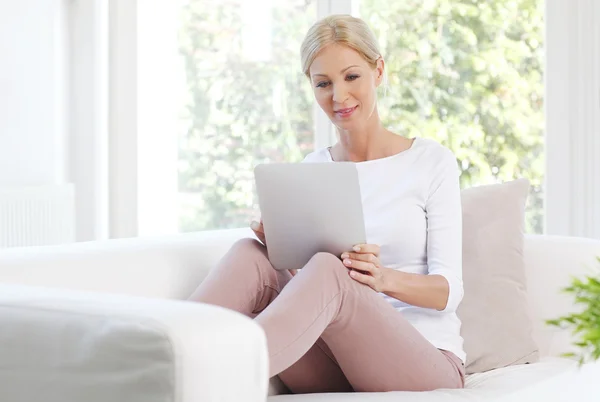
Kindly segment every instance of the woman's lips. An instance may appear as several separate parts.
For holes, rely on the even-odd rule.
[[[354,111],[359,107],[357,106],[354,107],[341,109],[334,111],[334,113],[338,116],[342,118],[346,118],[352,115]]]

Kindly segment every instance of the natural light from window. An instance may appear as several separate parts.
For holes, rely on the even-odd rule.
[[[189,0],[181,2],[164,2],[163,9],[142,6],[140,29],[140,113],[141,227],[147,227],[146,232],[184,232],[243,227],[259,214],[252,169],[261,162],[299,162],[314,146],[316,137],[329,135],[316,129],[312,88],[300,71],[299,48],[305,32],[317,18],[318,0],[254,1]],[[543,232],[544,127],[543,44],[543,0],[454,1],[446,0],[416,1],[356,0],[353,7],[377,34],[386,62],[390,88],[380,94],[380,113],[386,126],[400,135],[430,137],[453,149],[462,168],[461,185],[465,187],[527,177],[532,184],[527,215],[527,232]]]

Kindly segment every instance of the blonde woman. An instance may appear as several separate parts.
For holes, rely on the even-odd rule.
[[[293,393],[371,391],[418,391],[463,387],[465,354],[456,310],[463,297],[461,252],[461,206],[456,158],[448,149],[430,139],[401,137],[382,126],[377,109],[377,89],[385,79],[385,64],[374,35],[362,20],[348,16],[330,16],[319,21],[308,31],[301,48],[302,69],[314,91],[315,99],[336,127],[339,141],[332,147],[315,151],[306,157],[305,162],[354,162],[358,168],[368,244],[360,244],[340,255],[318,253],[296,274],[274,270],[268,261],[261,224],[253,223],[253,228],[263,244],[250,238],[237,242],[193,294],[191,300],[223,306],[253,317],[265,329],[270,357],[270,376],[278,375]]]

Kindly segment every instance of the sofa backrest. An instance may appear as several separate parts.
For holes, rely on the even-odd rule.
[[[104,241],[76,243],[70,245],[0,250],[0,282],[75,289],[150,297],[180,299],[186,299],[206,275],[210,269],[235,241],[241,238],[251,236],[249,228],[159,237],[119,239]],[[545,320],[573,310],[572,299],[560,293],[560,289],[568,284],[570,275],[580,275],[598,268],[594,256],[600,256],[600,241],[587,239],[529,235],[525,239],[524,257],[526,261],[529,300],[532,317],[534,321],[534,336],[540,348],[541,355],[558,355],[568,347],[570,340],[568,334],[544,325]]]

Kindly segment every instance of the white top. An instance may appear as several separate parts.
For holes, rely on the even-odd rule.
[[[413,306],[382,294],[417,330],[437,348],[448,350],[465,362],[466,355],[463,349],[463,340],[460,334],[461,323],[456,313],[457,308],[463,297],[462,268],[462,215],[458,168],[456,158],[449,149],[430,139],[416,138],[409,149],[393,156],[356,163],[359,179],[367,239],[367,243],[380,245],[380,260],[383,266],[410,273],[440,275],[446,278],[449,284],[449,297],[446,308],[442,311]],[[305,156],[304,162],[334,162],[328,149],[324,148]]]

